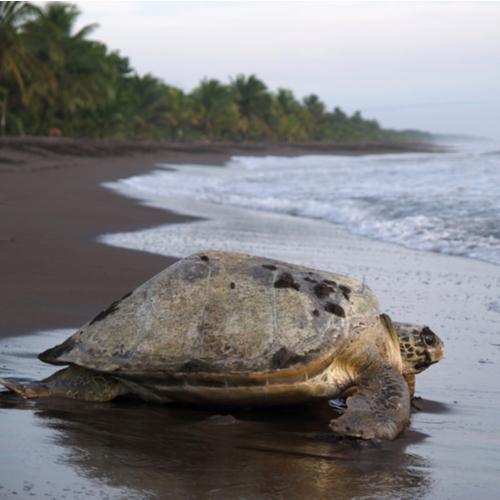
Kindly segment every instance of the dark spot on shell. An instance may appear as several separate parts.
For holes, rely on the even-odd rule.
[[[179,274],[179,278],[185,281],[191,282],[206,278],[209,273],[208,266],[198,259],[194,261],[185,260],[182,266],[178,270]]]
[[[38,355],[38,359],[44,362],[59,365],[65,365],[68,363],[58,361],[58,358],[65,353],[71,351],[75,344],[73,337],[70,337],[62,343],[56,346],[45,351]]]
[[[336,287],[337,285],[337,283],[335,281],[331,280],[323,280],[323,284],[324,283],[333,287]]]
[[[285,347],[281,347],[273,356],[271,362],[271,368],[278,369],[284,368],[304,361],[306,357],[297,354],[290,350]]]
[[[414,348],[412,347],[410,347],[407,349],[409,353],[413,353],[414,352]]]
[[[274,283],[274,287],[277,288],[292,288],[298,291],[299,291],[300,287],[299,284],[296,283],[294,279],[290,273],[282,273]]]
[[[234,282],[232,282],[231,281],[230,286],[231,289],[235,289],[235,285],[236,286]]]
[[[333,292],[334,292],[334,289],[323,282],[323,283],[316,284],[314,287],[314,292],[316,296],[320,299],[323,299],[327,297]]]
[[[270,264],[263,264],[262,267],[271,271],[276,271],[277,269],[278,268],[274,265]]]
[[[339,286],[339,287],[342,292],[345,299],[348,300],[350,299],[351,290],[349,287],[342,285]]]
[[[339,305],[332,302],[327,302],[324,307],[324,309],[328,312],[340,317],[345,317],[345,312],[343,308]]]
[[[409,342],[409,338],[408,336],[404,336],[400,338],[403,340],[401,341],[405,342]]]
[[[307,276],[303,278],[304,280],[305,281],[316,284],[317,282],[318,284],[318,281]]]
[[[209,257],[205,255],[201,255],[200,258],[202,261],[207,262],[209,261]]]
[[[312,312],[312,313],[314,316],[318,316],[320,315],[320,311],[319,313],[318,309],[314,309]]]
[[[118,310],[119,309],[119,305],[122,299],[119,300],[114,302],[106,309],[97,314],[91,321],[89,324],[89,326],[95,323],[96,322],[100,321],[107,317],[108,315],[112,314]]]

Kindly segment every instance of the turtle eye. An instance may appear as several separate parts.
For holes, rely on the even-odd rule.
[[[435,345],[436,343],[436,335],[427,327],[425,327],[422,331],[421,337],[425,345],[431,347]]]

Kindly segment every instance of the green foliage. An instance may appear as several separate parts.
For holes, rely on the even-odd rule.
[[[51,132],[76,137],[189,141],[197,140],[262,141],[298,142],[308,141],[337,142],[426,140],[429,136],[413,131],[396,131],[383,129],[376,121],[364,119],[358,111],[350,117],[337,107],[331,113],[317,95],[312,94],[299,101],[289,89],[279,89],[274,93],[255,75],[238,75],[227,84],[214,79],[204,79],[189,95],[150,74],[140,76],[130,66],[129,60],[116,52],[110,52],[104,44],[88,39],[97,25],[88,25],[77,31],[75,25],[80,13],[76,5],[60,2],[47,2],[42,9],[25,2],[0,2],[0,129],[2,133],[15,134],[46,135]]]

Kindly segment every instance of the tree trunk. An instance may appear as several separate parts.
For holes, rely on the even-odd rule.
[[[7,101],[7,97],[5,94],[5,97],[3,101],[2,106],[0,121],[0,130],[1,136],[5,136],[6,130],[6,117]]]

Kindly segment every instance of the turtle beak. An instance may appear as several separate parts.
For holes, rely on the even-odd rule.
[[[424,351],[424,359],[415,365],[415,370],[422,371],[426,369],[430,366],[440,361],[444,356],[444,344],[440,338],[436,335],[433,343],[431,346],[427,346]]]
[[[416,364],[415,365],[415,369],[419,371],[423,371],[424,370],[430,366],[435,363],[437,363],[437,360],[433,361],[430,354],[428,350],[424,351],[425,358],[424,360]]]
[[[435,361],[428,360],[430,361],[425,360],[425,361],[416,364],[415,367],[417,370],[422,371],[426,369],[430,366],[434,364],[438,363],[438,360],[433,360]]]

